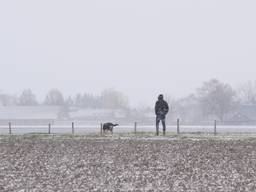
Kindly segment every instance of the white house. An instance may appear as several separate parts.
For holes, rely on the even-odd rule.
[[[61,112],[61,107],[55,106],[1,106],[0,109],[0,124],[3,125],[7,124],[10,122],[14,124],[33,124],[31,125],[39,124],[41,125],[50,123],[54,123],[55,120],[59,119]]]

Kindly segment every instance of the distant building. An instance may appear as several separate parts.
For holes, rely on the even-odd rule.
[[[225,123],[234,124],[256,124],[256,105],[241,105],[241,106],[237,108],[237,109],[233,114],[229,115],[229,117]]]
[[[1,125],[5,125],[9,123],[10,121],[12,124],[27,125],[42,125],[50,123],[54,123],[54,121],[61,118],[62,110],[62,108],[57,106],[1,106],[0,109],[0,123]]]
[[[126,111],[119,109],[96,109],[90,108],[82,109],[76,108],[78,109],[71,109],[69,113],[69,115],[70,119],[79,121],[97,122],[114,121],[119,121],[124,119],[127,117],[126,112]]]

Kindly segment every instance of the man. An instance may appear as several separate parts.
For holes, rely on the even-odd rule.
[[[159,125],[160,121],[162,122],[163,130],[163,135],[165,135],[166,128],[165,119],[166,116],[169,110],[169,108],[168,104],[164,99],[163,95],[161,93],[158,97],[158,100],[155,105],[156,122],[156,135],[159,135]]]

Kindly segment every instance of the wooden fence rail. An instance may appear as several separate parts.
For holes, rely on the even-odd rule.
[[[64,132],[68,130],[69,128],[71,134],[74,135],[75,133],[79,133],[79,129],[81,131],[82,129],[88,132],[92,132],[96,133],[97,132],[97,128],[95,127],[99,127],[99,125],[91,125],[93,126],[86,125],[88,126],[79,125],[79,122],[75,127],[75,122],[71,122],[71,124],[66,126],[67,125],[56,125],[49,123],[48,126],[48,134],[54,133],[54,128],[56,132],[60,131],[62,127]],[[151,125],[147,126],[137,122],[133,122],[135,123],[132,125],[125,125],[127,126],[122,125],[114,129],[115,132],[115,130],[119,130],[119,132],[123,132],[122,131],[126,132],[124,128],[128,129],[129,126],[129,132],[135,132],[133,133],[142,132],[152,132],[156,131],[155,126]],[[31,129],[35,128],[35,129],[40,127],[41,128],[46,126],[36,126],[15,125],[10,122],[8,123],[9,135],[15,134],[18,128],[21,133],[23,129],[24,131],[25,132],[26,132],[26,128]],[[173,125],[169,126],[169,128],[172,127],[172,130],[176,127],[176,133],[178,135],[187,131],[190,132],[189,127],[194,128],[190,130],[196,129],[196,126],[190,125],[182,125],[182,121],[178,118],[176,122],[176,125],[177,126]],[[217,136],[217,121],[215,120],[214,119],[212,133]],[[200,127],[197,129],[204,129],[201,127],[207,127],[208,131],[209,134],[210,132],[211,126],[209,125],[205,125],[199,126],[201,125],[197,126]],[[103,134],[103,123],[100,124],[100,135],[101,134]],[[168,127],[167,128],[166,132],[170,131],[170,128],[168,131]],[[256,131],[256,124],[255,127],[255,133]],[[60,130],[57,130],[59,126]],[[197,132],[201,132],[199,131],[194,131]],[[1,131],[1,127],[0,125],[0,129]]]

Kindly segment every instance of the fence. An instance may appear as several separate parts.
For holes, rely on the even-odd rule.
[[[12,124],[11,121],[8,125],[4,126],[0,126],[0,134],[8,135],[17,135],[29,133],[34,133],[57,134],[78,134],[99,133],[103,134],[102,126],[103,126],[102,122],[97,125],[84,125],[78,122],[72,122],[68,125],[64,125],[52,124],[36,126],[28,125],[22,125]],[[247,126],[249,125],[242,126],[240,125],[218,125],[216,119],[214,122],[210,122],[206,125],[187,125],[183,124],[178,118],[177,121],[172,123],[171,125],[167,125],[166,132],[170,132],[178,134],[187,133],[204,133],[217,135],[215,134],[220,133],[256,133],[256,125]],[[132,133],[143,132],[155,132],[156,130],[155,125],[143,125],[142,123],[134,122],[133,124],[127,125],[121,125],[114,128],[114,133],[129,133],[134,132]],[[161,126],[160,129],[161,132]]]

